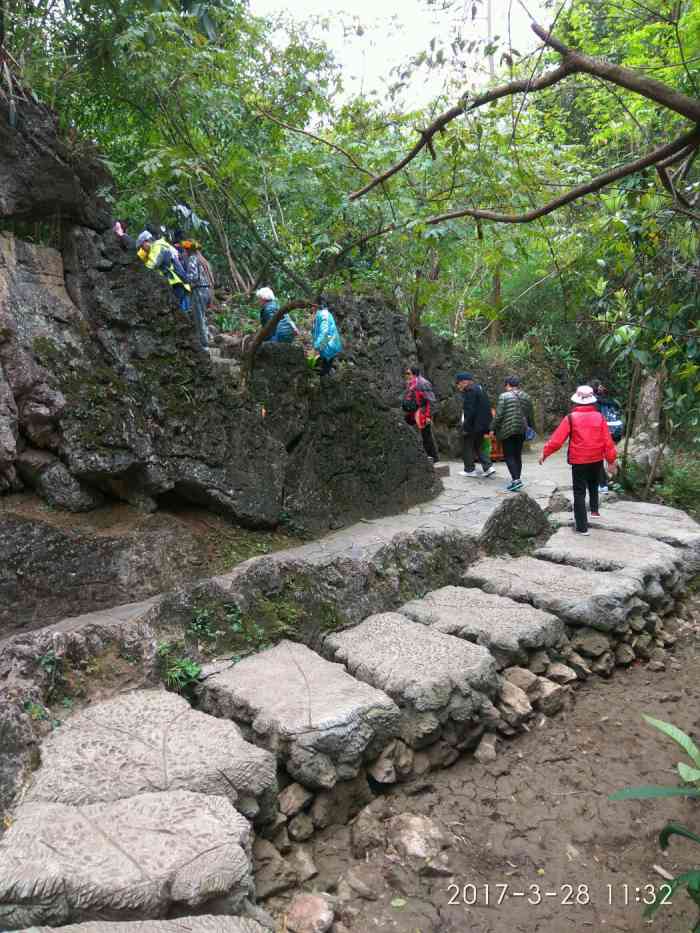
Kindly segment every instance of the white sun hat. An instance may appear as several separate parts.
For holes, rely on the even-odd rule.
[[[575,393],[571,397],[571,401],[579,405],[585,405],[594,404],[597,402],[597,398],[592,388],[586,384],[578,387]]]

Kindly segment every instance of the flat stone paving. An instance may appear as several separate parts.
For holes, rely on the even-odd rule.
[[[272,819],[276,811],[277,778],[275,756],[245,740],[235,723],[214,718],[194,710],[184,698],[164,691],[146,690],[124,694],[87,708],[73,716],[46,738],[42,745],[42,763],[29,788],[25,799],[78,805],[112,801],[151,791],[187,790],[226,797],[248,818]]]
[[[444,633],[465,639],[483,646],[494,656],[500,668],[527,663],[528,652],[553,646],[565,636],[564,622],[554,616],[526,604],[470,587],[447,586],[432,592],[423,598],[411,601],[400,608],[399,613]]]
[[[629,533],[642,538],[651,538],[685,550],[687,560],[693,562],[694,572],[700,569],[700,525],[682,511],[658,504],[621,500],[610,502],[604,496],[600,505],[601,513],[600,518],[588,518],[592,528]],[[552,516],[551,520],[554,525],[569,525],[573,523],[572,513],[558,512]]]
[[[569,528],[560,528],[545,544],[534,552],[537,558],[569,564],[589,570],[603,571],[622,570],[643,576],[650,575],[659,578],[679,573],[683,566],[683,555],[679,550],[661,541],[621,532],[598,529],[589,536],[573,534]]]
[[[357,626],[327,637],[324,644],[348,669],[353,676],[384,691],[396,701],[403,711],[402,738],[410,745],[417,746],[436,739],[441,724],[450,719],[464,723],[477,714],[485,699],[495,694],[500,682],[495,661],[486,649],[413,621],[397,613],[382,613],[370,617]]]
[[[612,631],[624,624],[632,609],[632,601],[643,596],[644,585],[635,577],[613,572],[595,572],[525,556],[517,558],[486,558],[469,567],[463,578],[468,584],[482,588],[487,592],[530,603],[536,607],[556,614],[561,618],[573,624],[590,626],[605,631]]]
[[[212,898],[223,897],[230,913],[240,909],[253,890],[250,855],[251,825],[224,797],[175,791],[145,794],[119,801],[78,807],[52,803],[26,803],[20,806],[0,844],[0,930],[14,930],[35,924],[60,925],[79,920],[150,918],[162,917],[175,904],[179,910],[196,907]]]
[[[115,923],[100,921],[64,926],[60,928],[60,933],[270,933],[257,922],[246,918],[204,915],[168,920],[132,921]],[[55,933],[54,927],[33,926],[19,933]]]
[[[347,780],[356,776],[364,760],[377,754],[398,732],[400,714],[395,704],[386,694],[350,676],[341,665],[326,660],[304,645],[284,640],[275,646],[234,664],[228,662],[216,663],[204,669],[204,679],[200,692],[200,708],[212,715],[234,720],[246,728],[251,740],[273,750],[296,779],[313,788],[330,788],[339,780]]]

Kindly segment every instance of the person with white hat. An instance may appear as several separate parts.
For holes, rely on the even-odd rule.
[[[559,449],[568,437],[569,441],[567,461],[571,464],[574,501],[575,532],[589,535],[588,518],[586,507],[586,490],[588,490],[591,517],[599,517],[599,497],[598,482],[603,461],[607,462],[609,474],[614,474],[617,468],[615,447],[605,418],[596,407],[597,397],[589,385],[581,385],[571,398],[574,406],[570,414],[563,419],[543,448],[539,463],[543,464],[544,460]]]

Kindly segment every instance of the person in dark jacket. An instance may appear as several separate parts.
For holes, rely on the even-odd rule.
[[[597,399],[591,387],[583,384],[570,399],[575,404],[570,414],[563,419],[543,448],[539,463],[543,464],[544,460],[559,449],[569,437],[568,459],[572,469],[575,526],[577,533],[589,535],[586,505],[586,490],[589,495],[591,516],[599,518],[599,504],[598,481],[603,462],[607,461],[610,474],[616,473],[616,449],[605,418],[596,408]]]
[[[432,419],[431,402],[435,400],[435,396],[432,384],[423,377],[418,367],[410,367],[404,371],[405,389],[402,399],[402,407],[405,419],[407,423],[416,427],[420,432],[424,448],[426,454],[434,463],[438,462],[439,457],[432,433]]]
[[[262,328],[272,319],[279,309],[274,293],[268,286],[258,289],[255,293],[260,305],[260,323]],[[266,338],[266,342],[291,343],[300,332],[289,314],[285,314],[278,323],[274,332]]]
[[[484,478],[494,474],[495,469],[483,450],[484,438],[490,431],[492,416],[491,404],[485,391],[475,380],[472,374],[467,372],[460,372],[455,376],[456,387],[463,395],[463,414],[462,421],[464,470],[461,475],[475,477],[481,475],[475,471],[475,460],[481,464]]]
[[[521,479],[522,467],[522,452],[527,430],[534,423],[534,411],[531,399],[520,387],[520,379],[514,375],[506,378],[504,386],[505,390],[499,397],[492,429],[502,444],[505,461],[511,476],[511,483],[506,487],[508,491],[516,492],[522,489],[523,484]]]

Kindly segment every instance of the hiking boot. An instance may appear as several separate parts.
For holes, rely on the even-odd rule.
[[[599,493],[604,494],[608,494],[609,492],[609,487],[606,485],[602,486],[599,486]]]
[[[495,467],[492,466],[482,472],[484,477],[488,477],[496,473]]]
[[[600,517],[600,512],[595,511],[597,512],[592,512],[590,513],[591,517],[595,517],[596,518]]]
[[[459,472],[459,475],[466,476],[466,477],[475,478],[479,476],[479,474],[475,471],[477,470],[468,471],[464,470]]]
[[[581,535],[588,536],[590,535],[590,531],[588,530],[584,531],[580,531],[577,529],[576,528],[576,533]]]

